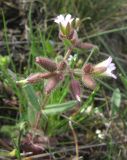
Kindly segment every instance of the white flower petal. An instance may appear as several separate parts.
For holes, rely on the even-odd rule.
[[[69,14],[67,14],[65,18],[65,21],[69,22],[71,19],[71,15]]]
[[[108,66],[112,61],[112,57],[109,57],[109,58],[100,63],[95,66],[96,67],[103,67],[101,66],[105,67],[109,67]]]
[[[69,14],[65,15],[67,16],[61,15],[57,16],[54,20],[54,22],[55,22],[59,24],[61,23],[61,25],[65,28],[66,28],[68,23],[70,23],[71,24],[74,19],[75,18],[70,18],[73,17]]]
[[[115,79],[118,77],[114,76],[116,75],[111,72],[116,69],[116,67],[114,63],[112,63],[112,57],[109,57],[109,58],[102,62],[96,65],[95,64],[95,68],[102,67],[106,67],[106,71],[105,71],[100,75],[112,77]]]
[[[117,76],[112,73],[111,76],[112,77],[115,79],[117,79]]]
[[[107,67],[110,68],[111,71],[115,70],[116,68],[114,63],[112,63]]]
[[[103,74],[102,72],[102,75],[112,77],[115,79],[117,79],[117,77],[111,72],[113,71],[108,68]]]
[[[71,24],[74,19],[73,17],[72,19],[70,14],[68,14],[65,18],[65,20],[67,24],[70,23]]]
[[[63,22],[64,20],[64,16],[62,15],[57,16],[54,20],[57,24],[58,22],[58,24]]]

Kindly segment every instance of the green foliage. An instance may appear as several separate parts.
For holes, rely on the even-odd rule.
[[[32,86],[30,85],[26,85],[22,88],[24,89],[24,93],[26,96],[27,100],[30,104],[34,110],[39,111],[40,111],[40,105],[37,98],[36,94]]]
[[[99,87],[97,87],[91,94],[87,99],[82,106],[80,110],[81,113],[85,112],[85,111],[87,108],[88,106],[89,108],[90,104],[91,106],[94,100],[95,95],[96,97],[97,92],[99,89]]]
[[[77,102],[78,101],[67,101],[69,102],[59,104],[55,104],[47,105],[44,110],[43,112],[42,110],[42,113],[47,114],[51,114],[52,115],[64,112],[70,109],[71,109],[76,106]]]
[[[115,89],[112,95],[111,99],[111,103],[112,115],[113,115],[117,112],[119,111],[121,102],[121,94],[119,89],[117,89],[119,88]]]
[[[9,56],[1,56],[0,54],[0,67],[2,67],[3,68],[8,66],[10,60]]]

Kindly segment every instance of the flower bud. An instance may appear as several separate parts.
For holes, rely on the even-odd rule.
[[[68,39],[74,44],[78,43],[76,42],[80,40],[78,40],[78,35],[76,30],[75,30],[71,33],[73,34],[70,34]]]
[[[37,63],[45,69],[51,72],[54,72],[57,68],[57,64],[51,60],[47,58],[40,57],[36,57],[36,61],[35,59],[36,63]]]
[[[31,74],[27,79],[27,83],[35,83],[41,80],[42,79],[47,79],[52,77],[56,75],[56,73],[37,73],[35,74]]]
[[[92,73],[95,74],[99,74],[103,73],[108,69],[105,67],[93,67],[93,69]]]
[[[83,74],[88,74],[92,73],[93,69],[93,68],[92,64],[86,64],[84,65],[82,71],[83,69]]]
[[[67,39],[70,40],[73,44],[77,44],[76,43],[78,40],[78,35],[76,30],[73,30],[69,33],[71,34],[65,35],[64,35],[60,32],[59,31],[59,36],[60,40],[64,41],[62,40]]]
[[[42,73],[37,73],[35,74],[31,74],[27,79],[28,83],[35,83],[39,81],[41,78],[42,80]]]
[[[60,62],[57,67],[59,71],[64,71],[62,70],[66,69],[67,65],[66,60],[65,62],[64,60]]]
[[[80,83],[76,80],[72,79],[70,83],[70,89],[72,97],[80,102],[81,101],[80,97],[81,93]]]
[[[87,74],[86,76],[85,73],[82,77],[82,80],[85,86],[93,90],[96,88],[96,83],[92,77],[92,76]]]
[[[76,47],[84,49],[91,49],[96,47],[97,46],[91,43],[84,42],[86,43],[84,43],[80,41],[77,41],[76,46]]]
[[[61,81],[65,78],[64,77],[62,74],[57,74],[57,75],[53,77],[50,79],[49,80],[47,83],[47,84],[44,89],[46,94],[48,94],[56,88],[56,87],[59,83]]]

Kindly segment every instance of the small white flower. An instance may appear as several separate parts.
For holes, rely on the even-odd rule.
[[[89,105],[85,111],[85,113],[90,114],[93,108],[93,106],[91,104],[90,107]]]
[[[101,134],[101,130],[97,129],[96,132],[96,134]]]
[[[67,16],[61,15],[57,16],[54,20],[54,22],[58,23],[60,25],[61,23],[62,27],[66,28],[68,24],[72,25],[71,24],[74,19],[75,18],[71,18],[73,17],[69,14],[65,15]]]
[[[58,24],[59,28],[59,37],[62,41],[66,39],[72,40],[71,41],[73,44],[77,42],[75,41],[78,41],[78,36],[77,31],[79,27],[80,21],[80,19],[78,18],[74,18],[70,15],[72,14],[62,15],[62,14],[58,16],[54,19],[54,22]]]
[[[78,60],[77,59],[77,54],[72,55],[74,56],[70,55],[69,56],[68,60],[70,64],[74,61]]]
[[[104,139],[104,137],[105,137],[103,132],[101,130],[97,129],[96,132],[97,135],[99,139]]]
[[[109,58],[98,64],[94,66],[95,69],[103,67],[104,68],[105,67],[106,68],[104,72],[100,74],[102,75],[112,77],[115,79],[117,78],[116,75],[115,75],[111,72],[116,69],[115,65],[116,64],[112,63],[112,57],[109,57]]]

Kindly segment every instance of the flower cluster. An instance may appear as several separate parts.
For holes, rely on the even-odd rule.
[[[77,28],[79,27],[80,22],[79,18],[72,18],[70,14],[66,14],[68,15],[60,15],[55,18],[54,21],[58,24],[59,28],[59,38],[62,40],[67,39],[71,41],[72,45],[71,49],[69,48],[66,54],[61,60],[61,61],[57,63],[54,61],[48,58],[42,57],[36,57],[35,62],[41,66],[42,68],[46,70],[46,72],[36,73],[31,75],[24,80],[19,81],[16,83],[35,83],[43,79],[47,79],[48,81],[44,89],[45,94],[48,94],[52,92],[60,82],[64,81],[65,77],[68,76],[70,77],[70,82],[69,86],[71,94],[73,98],[80,102],[81,100],[81,96],[82,92],[81,91],[80,82],[76,79],[75,75],[77,74],[77,71],[85,86],[91,89],[95,89],[96,88],[96,84],[95,77],[102,77],[106,76],[111,77],[115,79],[117,78],[115,74],[113,74],[113,72],[116,68],[114,63],[112,63],[112,57],[110,57],[102,62],[95,65],[88,63],[89,64],[84,64],[82,68],[78,69],[74,69],[70,67],[69,62],[69,55],[70,57],[72,51],[74,47],[82,48],[86,48],[90,49],[95,47],[95,45],[88,43],[81,42],[78,38],[77,32]]]
[[[47,85],[45,85],[44,92],[47,94],[49,94],[60,82],[64,80],[64,76],[63,72],[66,68],[66,62],[64,60],[59,63],[58,64],[51,60],[47,58],[41,57],[36,57],[35,62],[40,65],[43,69],[47,70],[47,72],[38,73],[30,75],[25,81],[25,83],[35,83],[43,79],[48,79]]]

